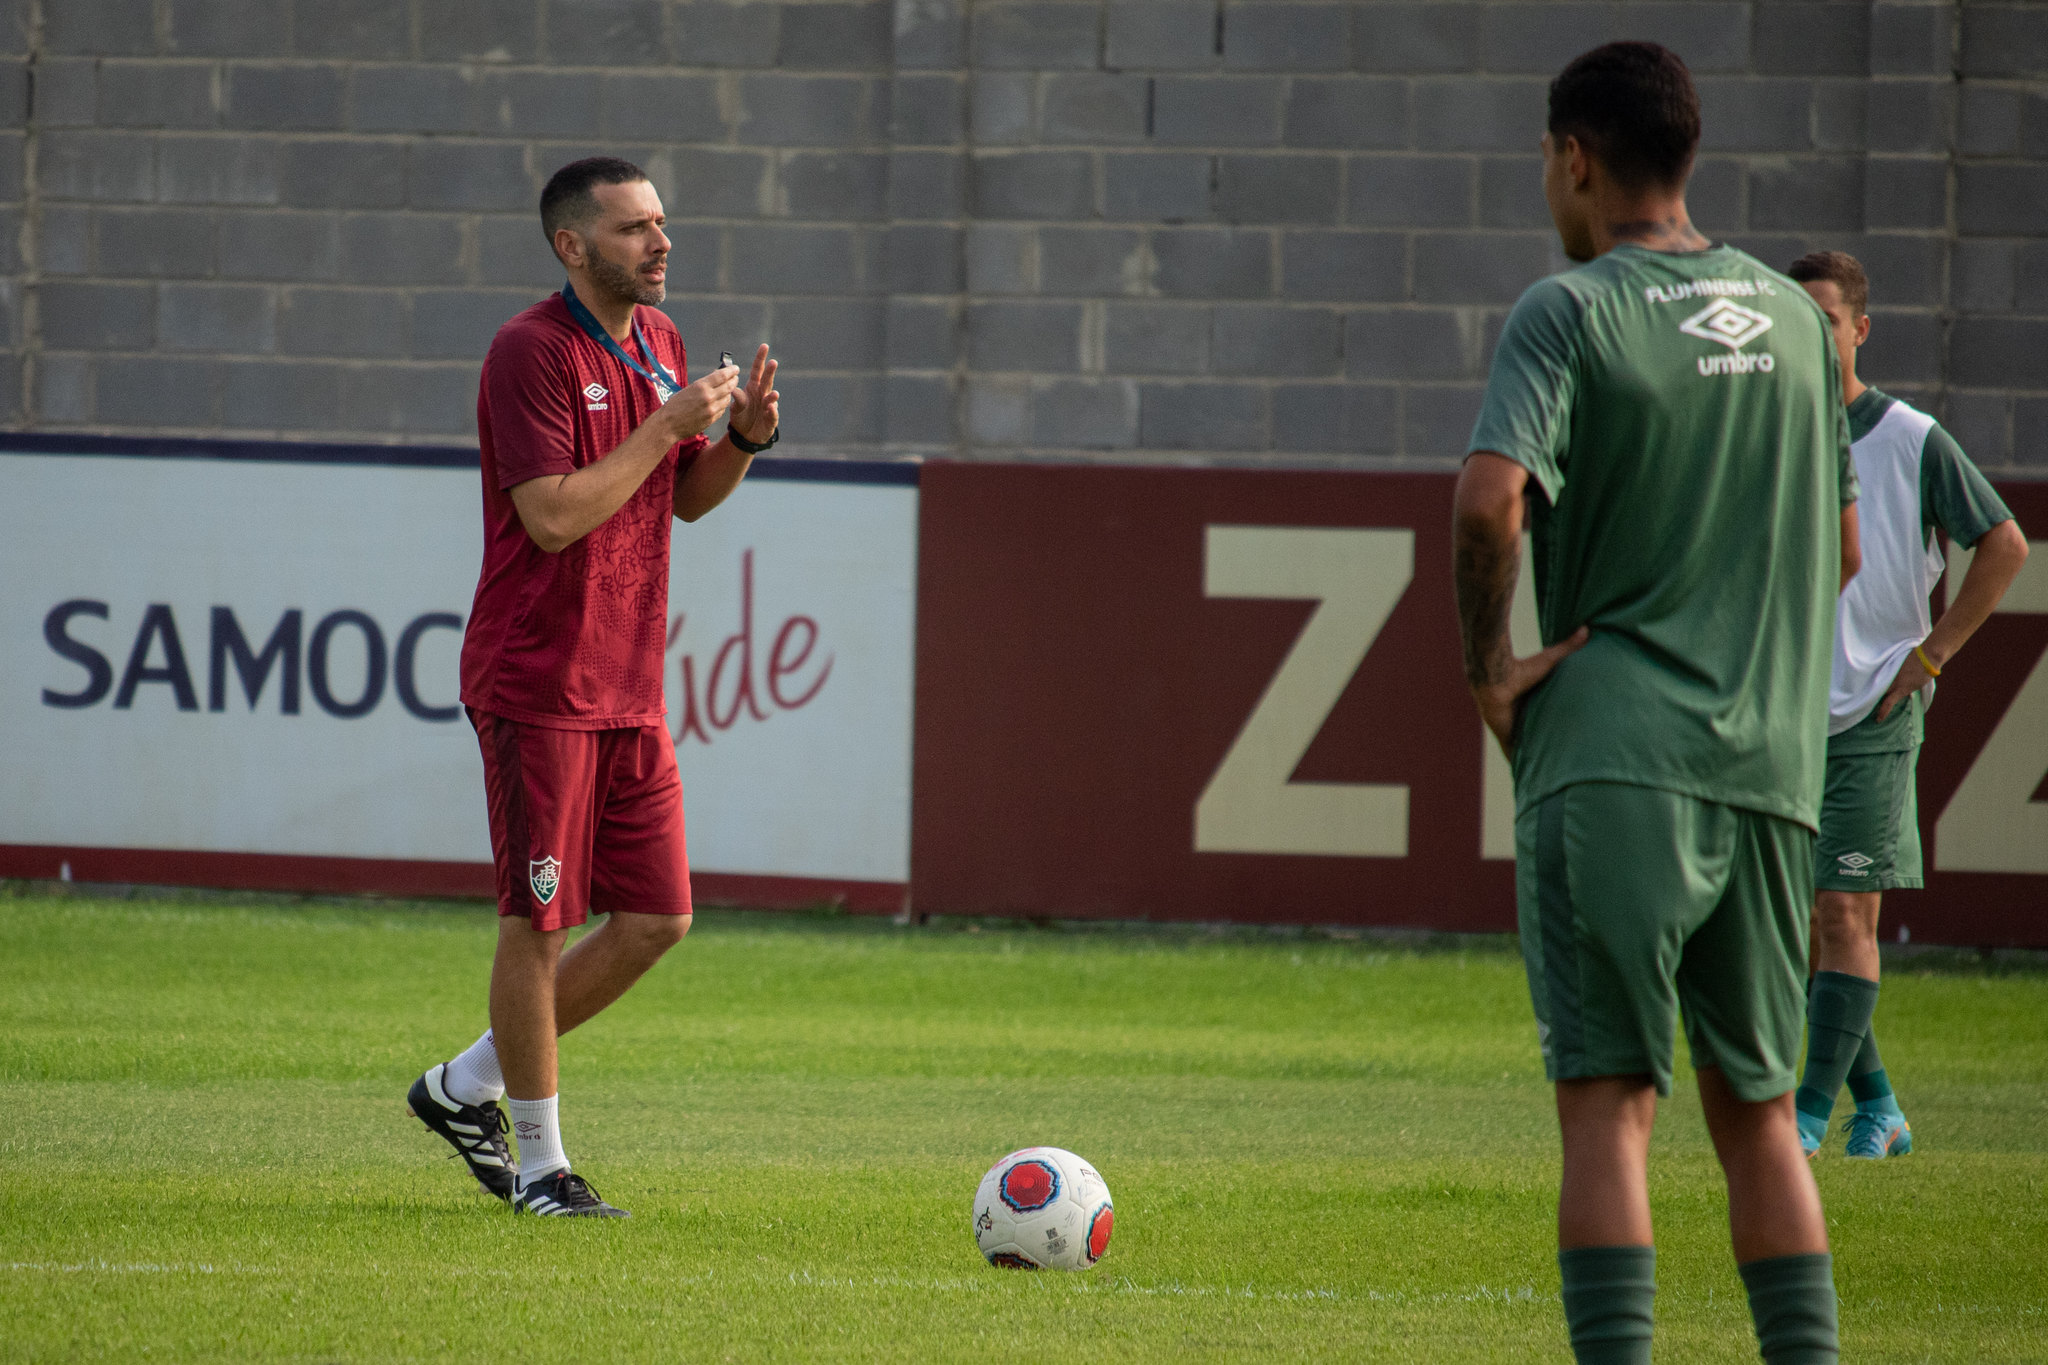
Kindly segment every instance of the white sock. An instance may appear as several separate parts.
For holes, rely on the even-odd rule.
[[[492,1033],[489,1029],[477,1041],[448,1064],[443,1079],[443,1086],[451,1098],[463,1104],[476,1105],[502,1098],[505,1088]]]
[[[569,1167],[569,1162],[563,1150],[558,1123],[558,1095],[536,1100],[524,1100],[508,1097],[505,1102],[518,1145],[520,1162],[519,1185],[522,1189],[535,1180]]]

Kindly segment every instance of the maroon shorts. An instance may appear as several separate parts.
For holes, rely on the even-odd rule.
[[[584,923],[591,913],[625,912],[688,915],[691,905],[681,784],[670,737],[663,726],[591,731],[552,729],[469,709],[482,751],[500,914],[531,918],[534,930],[547,931]]]

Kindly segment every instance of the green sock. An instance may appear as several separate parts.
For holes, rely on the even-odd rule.
[[[1655,1288],[1655,1252],[1652,1246],[1622,1246],[1563,1249],[1559,1254],[1563,1300],[1572,1349],[1579,1365],[1646,1365],[1650,1358]]]
[[[1747,1290],[1761,1354],[1766,1365],[1835,1365],[1839,1358],[1837,1304],[1830,1253],[1816,1253],[1761,1259],[1737,1266]]]
[[[1883,1066],[1875,1038],[1873,1025],[1867,1032],[1847,1079],[1847,1084],[1860,1109],[1894,1112],[1897,1108],[1893,1090]]]
[[[1794,1102],[1800,1112],[1825,1123],[1869,1031],[1879,988],[1878,982],[1843,973],[1824,971],[1816,973],[1810,986],[1807,1062]]]

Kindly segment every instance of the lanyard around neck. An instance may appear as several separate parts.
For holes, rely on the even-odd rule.
[[[625,351],[576,295],[571,284],[565,283],[561,294],[572,317],[582,330],[607,349],[630,369],[644,378],[654,387],[659,401],[665,403],[681,386],[672,373],[661,363],[638,324],[636,315],[633,325],[633,335],[652,370],[639,363]]]

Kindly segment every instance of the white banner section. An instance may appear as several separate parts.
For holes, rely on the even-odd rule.
[[[483,863],[490,857],[477,743],[456,702],[458,651],[482,552],[478,476],[467,468],[202,458],[0,454],[12,508],[0,549],[0,758],[0,844]],[[672,734],[683,774],[693,867],[707,872],[882,882],[907,881],[917,498],[914,485],[762,478],[695,525],[675,524],[666,674]]]
[[[683,777],[692,866],[724,873],[908,883],[909,863],[918,491],[914,486],[749,478],[724,505],[694,524],[674,524],[667,680],[668,720]]]

